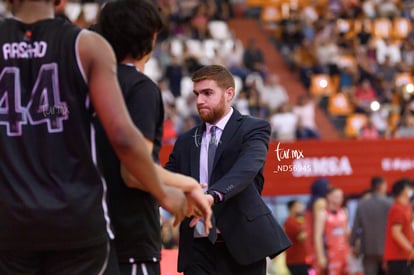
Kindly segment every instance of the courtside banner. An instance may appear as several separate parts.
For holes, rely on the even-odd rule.
[[[382,176],[390,183],[397,179],[405,176],[414,178],[414,139],[380,139],[376,140],[352,140],[318,141],[278,142],[270,142],[269,151],[264,169],[265,183],[263,194],[267,196],[280,195],[308,194],[310,185],[316,178],[325,177],[329,179],[332,185],[339,187],[347,194],[359,194],[369,188],[371,177],[377,175]],[[164,145],[161,154],[161,160],[163,164],[168,160],[168,156],[173,146]]]

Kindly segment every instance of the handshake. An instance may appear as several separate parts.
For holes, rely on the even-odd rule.
[[[214,203],[214,199],[212,195],[204,193],[203,188],[208,186],[205,184],[199,184],[194,178],[177,173],[172,172],[165,169],[159,165],[155,165],[157,172],[163,183],[160,188],[155,191],[149,188],[148,184],[143,184],[131,175],[125,167],[121,166],[121,174],[124,181],[128,187],[137,188],[150,193],[156,198],[161,207],[162,207],[169,212],[175,217],[174,226],[178,225],[186,217],[194,217],[190,224],[191,227],[195,226],[200,219],[204,219],[204,224],[207,235],[212,227],[211,219],[212,215],[211,207]]]

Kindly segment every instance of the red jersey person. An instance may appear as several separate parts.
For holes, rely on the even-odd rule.
[[[349,231],[348,226],[348,216],[346,211],[342,208],[343,200],[343,191],[337,188],[329,188],[327,195],[327,206],[325,211],[321,211],[316,214],[314,228],[315,247],[318,264],[318,269],[320,274],[337,275],[341,275],[348,274],[348,259],[350,250],[348,242]]]
[[[413,194],[412,180],[407,179],[400,179],[392,186],[392,192],[395,198],[394,204],[392,205],[388,214],[386,232],[384,255],[384,260],[386,261],[389,274],[407,275],[411,275],[413,271],[414,249],[413,245],[414,241],[414,235],[412,227],[412,207],[410,203],[410,200]]]
[[[292,243],[292,246],[286,252],[286,263],[289,270],[291,274],[300,275],[308,275],[308,266],[306,262],[306,232],[305,230],[303,213],[304,211],[304,206],[302,202],[298,200],[290,200],[287,204],[289,215],[284,224],[285,231]]]

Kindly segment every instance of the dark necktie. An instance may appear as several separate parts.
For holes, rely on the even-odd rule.
[[[213,168],[214,159],[216,150],[217,149],[216,130],[217,127],[216,126],[212,126],[210,130],[211,137],[210,140],[208,148],[208,181],[210,185],[211,180],[211,176]]]
[[[215,154],[217,147],[217,143],[216,132],[217,126],[212,126],[210,130],[210,131],[211,136],[208,148],[208,178],[209,186],[211,183],[211,175],[212,173]],[[213,213],[212,220],[212,227],[210,230],[208,237],[210,241],[214,244],[215,243],[217,239],[217,235],[215,223],[215,218]]]

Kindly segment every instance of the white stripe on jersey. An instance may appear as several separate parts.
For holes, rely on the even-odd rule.
[[[134,263],[132,266],[131,273],[131,275],[137,275],[137,264]]]
[[[109,261],[110,249],[111,249],[110,246],[109,242],[107,242],[106,249],[106,254],[105,261],[104,261],[101,271],[97,274],[99,275],[103,275],[105,272],[107,268],[108,262]]]
[[[102,207],[104,212],[104,217],[106,221],[107,232],[110,238],[110,239],[114,239],[114,234],[111,229],[109,213],[108,214],[108,209],[106,201],[107,190],[107,186],[106,182],[104,178],[99,171],[97,163],[96,151],[95,136],[95,130],[92,124],[91,125],[90,129],[91,139],[91,153],[93,161],[98,172],[101,178],[103,189],[102,203]]]
[[[148,271],[145,263],[141,263],[141,270],[143,275],[148,275]]]
[[[81,60],[80,61],[79,48],[79,39],[81,35],[84,31],[85,30],[81,30],[78,34],[75,43],[75,51],[77,63],[79,69],[84,80],[86,84],[88,84],[88,80],[84,71]]]

